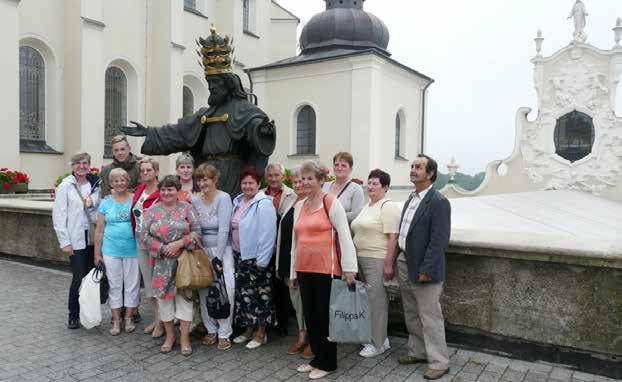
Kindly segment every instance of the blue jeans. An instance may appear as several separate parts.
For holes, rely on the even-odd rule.
[[[69,291],[68,303],[69,319],[79,319],[80,308],[79,307],[79,291],[81,283],[83,277],[87,275],[94,266],[94,246],[88,246],[84,249],[80,250],[74,250],[73,254],[69,257],[72,274],[73,276]]]

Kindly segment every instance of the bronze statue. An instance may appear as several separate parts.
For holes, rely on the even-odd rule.
[[[211,34],[207,39],[200,38],[197,43],[201,48],[200,54],[210,93],[208,101],[209,107],[200,109],[195,113],[179,119],[177,123],[158,127],[146,127],[139,123],[131,121],[135,126],[125,126],[120,129],[127,135],[147,137],[140,151],[147,155],[166,155],[188,150],[194,158],[196,164],[207,163],[214,165],[221,173],[219,183],[220,189],[228,193],[233,197],[240,193],[240,177],[243,167],[254,166],[262,174],[276,143],[276,135],[274,124],[262,110],[248,100],[248,95],[243,88],[239,77],[232,72],[232,57],[233,50],[228,37],[221,38],[212,27]]]

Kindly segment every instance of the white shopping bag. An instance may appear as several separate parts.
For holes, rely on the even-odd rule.
[[[101,273],[96,274],[96,269],[92,269],[82,280],[79,292],[80,320],[81,324],[87,329],[90,329],[101,324],[102,316],[100,302],[100,287],[99,280],[101,276]]]

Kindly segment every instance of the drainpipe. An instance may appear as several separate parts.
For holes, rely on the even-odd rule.
[[[423,89],[422,94],[422,109],[421,132],[421,140],[420,153],[424,153],[425,146],[426,116],[427,94],[427,90],[434,82],[435,81],[431,79],[426,85]]]
[[[253,93],[254,87],[254,86],[251,74],[249,69],[244,69],[244,71],[246,74],[248,78],[250,86],[250,95],[255,105],[258,105],[258,100],[257,96]]]

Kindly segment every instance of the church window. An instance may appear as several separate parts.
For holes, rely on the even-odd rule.
[[[196,0],[184,0],[184,7],[187,8],[192,9],[196,9]]]
[[[312,107],[307,105],[301,108],[297,116],[296,145],[296,153],[302,155],[311,155],[316,154],[316,114]]]
[[[397,115],[396,113],[395,124],[395,135],[394,150],[394,154],[395,158],[400,158],[401,156],[401,129],[402,127],[399,112]]]
[[[123,71],[116,67],[111,67],[106,70],[105,79],[105,140],[104,155],[107,159],[112,157],[112,150],[111,141],[114,136],[120,134],[120,127],[126,124],[127,106],[127,79]]]
[[[34,48],[27,46],[21,46],[19,52],[20,96],[19,100],[20,120],[20,140],[45,141],[45,64],[42,55]]]
[[[191,89],[187,86],[183,86],[183,115],[185,116],[194,112],[194,96]]]
[[[557,121],[554,133],[554,141],[557,155],[571,162],[577,161],[585,157],[591,153],[594,142],[595,133],[592,118],[586,114],[575,110],[559,118]]]

